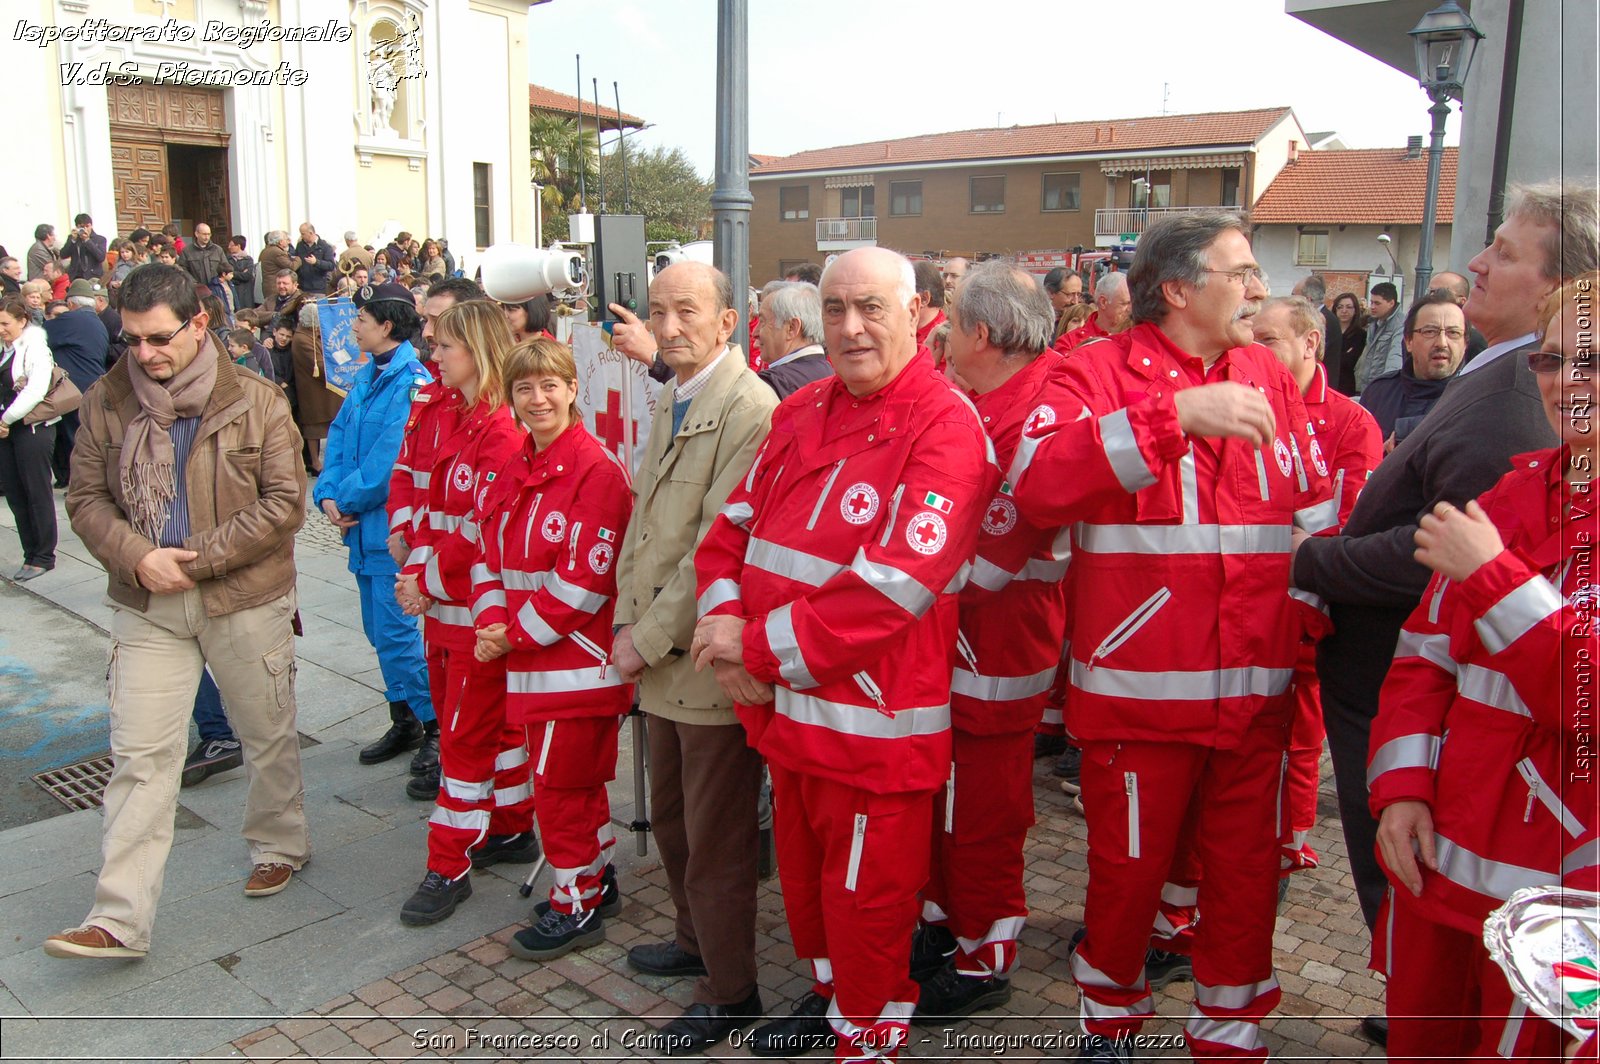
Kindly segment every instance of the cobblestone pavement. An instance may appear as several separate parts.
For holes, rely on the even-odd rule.
[[[607,942],[542,966],[512,957],[507,946],[519,923],[339,996],[300,1016],[275,1023],[204,1054],[203,1059],[302,1060],[606,1060],[650,1058],[639,1039],[680,1013],[691,1001],[692,981],[640,976],[625,965],[628,947],[672,935],[673,919],[664,870],[652,857],[632,865],[632,839],[619,838],[619,863],[625,906],[621,915],[607,922]],[[1029,836],[1027,890],[1031,910],[1011,1000],[1002,1008],[950,1027],[915,1028],[902,1060],[1075,1059],[1078,994],[1068,976],[1067,939],[1081,923],[1086,870],[1086,828],[1041,760],[1035,770],[1038,822]],[[1383,1056],[1357,1032],[1361,1016],[1381,1011],[1382,985],[1366,969],[1367,937],[1357,909],[1325,758],[1320,825],[1311,838],[1322,867],[1295,875],[1277,921],[1274,950],[1283,1003],[1263,1028],[1275,1059],[1329,1061]],[[769,1011],[782,1015],[811,982],[793,955],[775,878],[760,887],[757,943],[762,997]],[[1145,1026],[1148,1056],[1185,1056],[1179,1032],[1193,995],[1189,983],[1176,983],[1155,994],[1162,1018]],[[744,1058],[749,1049],[723,1043],[709,1059]]]

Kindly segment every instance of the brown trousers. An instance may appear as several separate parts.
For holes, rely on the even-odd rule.
[[[676,912],[676,942],[680,948],[703,959],[708,973],[697,982],[693,998],[697,1003],[727,1005],[745,1001],[756,986],[755,929],[758,836],[757,805],[761,776],[761,758],[749,745],[742,725],[696,725],[680,723],[651,714],[648,723],[652,831],[665,867]]]

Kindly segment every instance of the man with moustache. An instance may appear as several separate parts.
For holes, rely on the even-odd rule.
[[[1319,625],[1320,612],[1287,594],[1292,533],[1330,530],[1338,518],[1328,479],[1312,463],[1307,411],[1295,381],[1271,353],[1254,344],[1251,321],[1267,292],[1241,220],[1225,212],[1198,212],[1159,221],[1144,234],[1128,277],[1134,326],[1081,349],[1062,363],[1008,472],[1020,513],[1041,527],[1075,526],[1070,593],[1067,729],[1082,744],[1081,795],[1091,839],[1084,936],[1070,963],[1082,997],[1083,1060],[1126,1061],[1129,1039],[1155,1014],[1144,961],[1159,905],[1187,885],[1166,882],[1181,848],[1191,849],[1200,871],[1193,953],[1194,1003],[1185,1031],[1192,1054],[1266,1058],[1258,1026],[1281,996],[1272,968],[1272,940],[1279,859],[1279,785],[1289,734],[1291,676],[1302,633]]]
[[[1460,368],[1467,340],[1465,316],[1450,293],[1435,289],[1412,306],[1405,319],[1404,340],[1407,357],[1399,370],[1374,379],[1360,397],[1360,404],[1374,416],[1384,436],[1386,453],[1408,436],[1443,394],[1447,384]]]

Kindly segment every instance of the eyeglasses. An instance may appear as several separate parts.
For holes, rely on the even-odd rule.
[[[1551,374],[1563,371],[1564,365],[1570,361],[1583,363],[1587,369],[1592,357],[1588,353],[1577,359],[1559,353],[1547,351],[1534,351],[1527,354],[1529,370],[1537,374]]]
[[[1442,333],[1448,340],[1457,341],[1464,339],[1466,335],[1464,328],[1452,327],[1443,328],[1429,325],[1413,329],[1413,335],[1422,337],[1430,341],[1437,339]]]
[[[1266,273],[1258,266],[1247,266],[1231,270],[1203,269],[1201,272],[1226,276],[1247,287],[1250,281],[1254,280],[1265,283]]]
[[[147,343],[154,348],[164,348],[170,345],[175,338],[183,332],[193,320],[193,315],[183,321],[177,329],[164,334],[158,334],[142,337],[130,334],[124,331],[119,335],[119,341],[131,350],[137,350],[141,345]]]

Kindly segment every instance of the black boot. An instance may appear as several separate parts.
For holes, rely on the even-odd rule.
[[[358,759],[362,765],[378,764],[393,758],[419,744],[423,740],[424,727],[413,715],[407,701],[389,702],[392,725],[389,730],[378,740],[360,751]]]
[[[422,776],[438,772],[439,765],[439,726],[437,720],[431,720],[424,723],[422,739],[410,764],[410,774],[414,776]]]

